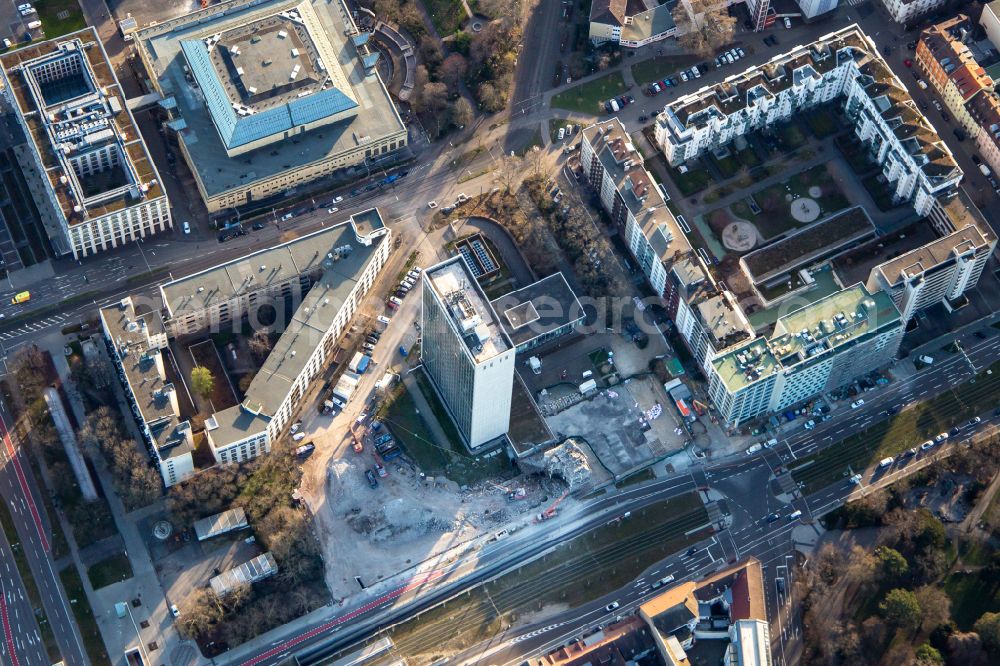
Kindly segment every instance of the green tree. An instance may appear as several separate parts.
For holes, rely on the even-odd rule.
[[[944,660],[940,652],[928,643],[923,643],[915,651],[916,662],[917,666],[931,666],[943,664]]]
[[[891,624],[899,628],[914,628],[920,623],[922,616],[921,607],[914,593],[906,589],[896,588],[889,591],[879,606],[882,616]]]
[[[898,551],[892,548],[884,546],[880,546],[876,551],[883,575],[893,582],[898,582],[907,576],[909,572],[909,564],[903,555]]]
[[[210,398],[214,389],[215,378],[207,367],[201,366],[197,366],[192,369],[191,378],[192,389],[199,395],[206,399]]]
[[[979,635],[984,645],[990,650],[996,652],[1000,652],[1000,613],[988,612],[982,615],[976,622],[973,628],[975,632]]]

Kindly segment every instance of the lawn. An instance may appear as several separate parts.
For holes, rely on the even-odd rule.
[[[804,483],[803,494],[810,494],[849,476],[851,470],[855,472],[865,469],[875,461],[918,445],[940,432],[946,432],[953,426],[996,406],[996,395],[1000,390],[1000,361],[991,367],[992,374],[980,373],[974,383],[969,382],[927,401],[905,410],[891,418],[873,424],[864,431],[851,436],[815,455],[801,458],[790,467],[796,481]]]
[[[644,60],[631,66],[632,75],[635,81],[644,87],[651,83],[677,74],[679,70],[687,68],[696,63],[698,58],[692,55],[683,55],[679,56],[659,56]]]
[[[461,0],[422,0],[440,37],[446,37],[456,32],[467,18]]]
[[[627,90],[622,76],[619,72],[615,71],[593,80],[570,88],[554,96],[551,101],[551,107],[589,114],[600,114],[604,113],[603,102],[614,96],[620,95]]]
[[[817,138],[822,139],[837,133],[840,129],[837,119],[834,113],[827,109],[816,109],[805,115],[805,121],[811,131]]]
[[[483,636],[495,634],[502,626],[514,622],[522,615],[538,612],[544,605],[557,604],[573,608],[625,586],[651,564],[710,535],[707,513],[695,492],[633,511],[631,518],[611,522],[562,544],[544,556],[448,602],[394,627],[391,632],[395,653],[410,658],[459,650],[481,640]]]
[[[738,160],[734,155],[731,154],[723,158],[717,158],[714,156],[710,156],[710,158],[716,165],[726,179],[733,177],[737,172],[741,166]]]
[[[88,568],[88,574],[92,587],[96,590],[132,577],[133,572],[127,555],[122,551],[99,561]]]
[[[0,501],[0,525],[13,554],[14,562],[21,579],[30,603],[34,610],[41,634],[41,638],[51,663],[56,663],[61,659],[58,645],[51,627],[47,619],[37,586],[23,550],[20,546],[20,539],[13,522],[6,502]]]
[[[550,140],[554,143],[559,141],[558,133],[560,129],[565,129],[567,125],[573,124],[572,121],[562,118],[554,118],[549,121],[549,126]],[[564,139],[569,138],[564,136]]]
[[[955,572],[948,576],[944,583],[944,589],[952,602],[951,614],[955,622],[962,631],[970,631],[974,623],[986,612],[1000,612],[1000,580],[989,576],[981,570],[966,574],[959,572]]]
[[[34,4],[43,27],[46,39],[50,39],[83,29],[86,25],[82,10],[77,0],[37,0]]]
[[[510,473],[511,469],[505,455],[478,460],[467,454],[457,429],[422,371],[416,371],[414,375],[421,392],[431,407],[431,411],[449,440],[449,448],[443,448],[437,445],[423,415],[418,413],[414,399],[401,384],[397,389],[397,396],[384,408],[385,412],[379,417],[386,425],[409,457],[429,476],[443,475],[461,485],[472,484],[484,478],[498,478]]]
[[[792,151],[797,149],[805,144],[807,139],[803,132],[795,124],[784,124],[779,128],[778,133],[779,140],[782,144],[785,151]]]
[[[688,168],[687,173],[682,173],[676,168],[668,166],[669,176],[681,192],[684,197],[691,196],[707,188],[712,181],[710,174],[706,170],[698,168]]]
[[[83,640],[85,649],[92,664],[106,664],[111,663],[80,577],[75,566],[71,564],[59,572],[60,578]]]
[[[807,171],[795,174],[785,181],[767,187],[752,195],[764,213],[752,219],[765,239],[773,238],[788,231],[805,227],[791,216],[791,201],[789,196],[808,197],[810,187],[819,187],[822,193],[816,200],[822,210],[819,220],[847,207],[849,202],[843,193],[830,177],[825,165],[821,164]]]

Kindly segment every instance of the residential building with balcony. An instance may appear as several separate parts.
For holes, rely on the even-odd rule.
[[[994,173],[1000,173],[1000,96],[995,93],[991,94],[978,95],[971,100],[966,108],[979,127],[978,131],[974,135],[977,149],[983,160]]]
[[[967,290],[975,287],[997,243],[997,236],[977,208],[961,192],[951,197],[939,199],[930,220],[942,236],[934,241],[881,264],[873,269],[866,286],[870,291],[881,290],[888,293],[899,310],[904,322],[908,321],[920,310],[943,302],[947,308],[960,299]]]
[[[849,383],[857,377],[882,367],[895,359],[905,328],[905,321],[890,296],[884,291],[871,292],[860,284],[830,295],[778,319],[770,336],[755,339],[730,349],[713,359],[709,373],[709,393],[722,421],[731,428],[753,419],[782,410]]]
[[[163,232],[172,226],[170,208],[161,180],[129,108],[114,69],[94,28],[88,28],[59,38],[28,45],[0,56],[0,86],[26,136],[31,162],[21,165],[53,252],[79,259]]]
[[[192,429],[189,421],[181,417],[177,394],[184,386],[175,386],[170,377],[178,374],[168,372],[168,336],[159,311],[148,308],[139,311],[130,296],[119,302],[99,309],[102,329],[111,359],[116,367],[132,412],[152,459],[156,462],[165,486],[169,487],[185,480],[194,474]]]
[[[946,145],[917,107],[904,86],[880,56],[876,45],[856,24],[826,35],[811,44],[799,46],[760,65],[672,101],[657,117],[654,127],[656,141],[673,166],[730,143],[734,138],[769,127],[807,109],[839,101],[844,114],[850,119],[857,140],[868,147],[871,160],[879,165],[896,201],[908,201],[920,215],[928,215],[935,197],[955,189],[963,174]]]
[[[675,4],[662,4],[654,0],[594,0],[591,7],[589,35],[592,42],[596,44],[611,42],[627,47],[635,48],[676,35],[676,28],[671,12]]]

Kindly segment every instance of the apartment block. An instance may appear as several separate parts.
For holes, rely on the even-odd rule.
[[[905,321],[890,296],[882,291],[871,292],[860,284],[835,293],[778,319],[773,332],[766,338],[758,338],[730,349],[713,360],[709,374],[709,392],[722,421],[732,428],[763,415],[781,410],[848,383],[861,375],[884,366],[895,359],[905,328]]]
[[[181,417],[176,390],[183,390],[183,386],[176,386],[168,375],[168,336],[159,311],[148,308],[138,312],[131,296],[118,303],[101,308],[100,315],[104,337],[145,444],[157,464],[166,488],[183,481],[194,474],[192,453],[194,449],[190,423]]]
[[[978,131],[971,136],[975,137],[976,147],[983,160],[993,172],[1000,173],[1000,97],[995,93],[991,94],[978,95],[971,100],[966,108],[979,127]]]
[[[946,107],[971,137],[977,137],[979,130],[979,124],[967,106],[979,95],[993,94],[993,80],[976,61],[966,42],[971,38],[974,25],[968,17],[960,14],[944,22],[935,25],[922,32],[917,44],[914,58],[917,68],[942,99]]]
[[[421,360],[427,374],[469,449],[474,451],[505,436],[510,426],[511,399],[514,379],[515,345],[502,327],[499,319],[462,256],[456,256],[425,270],[422,282],[421,343]]]
[[[829,34],[812,43],[798,47],[765,63],[673,101],[658,115],[654,126],[656,141],[671,164],[678,165],[741,136],[785,120],[806,109],[838,102],[852,124],[857,140],[869,147],[869,157],[880,166],[896,200],[909,202],[919,215],[928,215],[936,196],[953,190],[963,176],[950,151],[920,111],[901,82],[880,56],[877,46],[856,24]]]
[[[911,24],[926,14],[936,10],[944,5],[945,0],[882,0],[884,6],[887,12],[896,23],[907,25]]]
[[[667,288],[667,265],[675,254],[689,252],[691,248],[674,215],[667,207],[662,195],[652,177],[643,165],[643,160],[620,120],[614,118],[585,128],[582,132],[581,145],[581,165],[591,187],[598,192],[602,206],[616,224],[621,228],[623,237],[649,283],[656,293],[662,296]]]
[[[348,169],[363,168],[405,146],[409,135],[378,72],[379,53],[370,42],[370,33],[358,30],[351,11],[343,0],[246,0],[214,4],[196,12],[148,26],[134,33],[134,44],[154,88],[165,98],[161,106],[171,116],[165,127],[176,137],[209,212],[281,196],[282,192],[329,175],[346,174]]]
[[[942,302],[947,306],[961,298],[965,291],[976,285],[997,243],[997,237],[976,207],[961,193],[938,201],[931,218],[933,224],[943,235],[934,241],[877,266],[873,269],[867,284],[869,290],[882,290],[888,293],[899,310],[904,322],[910,319],[920,310]]]
[[[169,202],[157,171],[129,109],[111,63],[94,29],[88,28],[54,40],[35,43],[0,55],[0,87],[28,139],[30,162],[21,165],[54,253],[79,259],[163,232],[172,226]]]
[[[802,12],[802,16],[806,21],[810,21],[821,15],[832,11],[836,9],[838,5],[838,0],[796,0],[798,5]]]
[[[167,316],[165,326],[171,335],[214,332],[226,327],[241,328],[244,321],[255,322],[260,307],[280,308],[290,302],[296,308],[290,321],[246,391],[242,403],[211,415],[206,421],[206,436],[218,463],[243,462],[270,451],[271,444],[299,406],[310,382],[319,375],[335,351],[337,342],[387,260],[391,249],[390,233],[376,208],[352,215],[348,221],[163,285],[160,290]]]

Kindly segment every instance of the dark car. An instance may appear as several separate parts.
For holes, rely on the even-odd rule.
[[[773,513],[769,514],[766,519],[768,523],[772,523],[780,519],[780,515],[777,511]]]
[[[266,227],[266,223],[262,221],[257,221],[252,225],[252,229],[255,230],[261,230],[265,228]]]
[[[697,547],[691,547],[686,553],[686,557],[690,557],[696,554],[699,550]]]
[[[954,128],[953,133],[960,142],[964,142],[967,137],[965,131],[960,128]]]
[[[365,475],[369,485],[373,489],[378,486],[378,482],[374,472],[370,469],[365,471]]]
[[[983,331],[975,331],[975,336],[979,339],[983,340],[987,338],[987,334]]]
[[[971,160],[977,165],[981,164],[981,160],[979,156],[975,154],[971,154]]]

